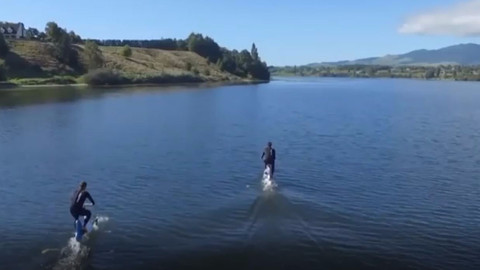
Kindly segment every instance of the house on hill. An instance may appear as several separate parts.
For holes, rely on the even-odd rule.
[[[0,32],[5,38],[10,39],[16,39],[25,38],[26,32],[26,30],[23,23],[16,23],[0,22]]]

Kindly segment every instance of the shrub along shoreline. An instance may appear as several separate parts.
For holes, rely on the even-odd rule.
[[[100,70],[86,74],[78,79],[70,76],[56,76],[52,78],[35,78],[17,79],[6,82],[0,82],[0,90],[11,90],[29,88],[71,87],[102,87],[124,87],[147,86],[182,85],[235,85],[258,84],[267,83],[270,81],[262,80],[245,79],[231,80],[206,80],[198,76],[194,76],[186,74],[178,76],[166,75],[135,77],[129,77],[114,71],[108,70]]]
[[[91,86],[117,85],[140,84],[153,84],[176,83],[196,83],[205,82],[205,80],[198,76],[188,74],[184,74],[176,76],[168,74],[163,74],[152,76],[153,75],[133,76],[126,76],[119,72],[114,71],[107,69],[98,69],[88,73],[83,76],[83,81],[87,84]]]

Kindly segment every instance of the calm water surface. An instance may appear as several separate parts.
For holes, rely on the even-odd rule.
[[[154,88],[99,90],[56,89],[25,91],[0,91],[0,269],[343,269],[480,269],[480,83],[434,82],[407,80],[298,79],[278,79],[268,84],[239,86]],[[99,219],[99,226],[84,243],[72,242],[73,220],[69,213],[69,196],[81,180],[86,180],[90,191],[97,204],[92,210]],[[261,150],[270,139],[277,151],[275,189],[264,190],[260,181],[262,172]]]

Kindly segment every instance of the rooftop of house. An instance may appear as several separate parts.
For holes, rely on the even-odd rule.
[[[21,23],[14,23],[4,22],[0,22],[0,33],[7,34],[16,34],[21,25],[22,26],[24,25]]]

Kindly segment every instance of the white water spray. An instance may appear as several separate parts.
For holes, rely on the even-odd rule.
[[[65,247],[61,249],[60,254],[60,258],[52,269],[56,270],[59,269],[82,269],[81,265],[88,256],[90,252],[91,248],[82,242],[88,242],[90,234],[95,232],[99,230],[102,223],[108,222],[109,218],[106,216],[97,216],[92,220],[97,220],[93,224],[89,233],[84,236],[84,241],[78,242],[75,238],[75,236],[69,238],[68,243]],[[41,253],[45,253],[48,250],[54,250],[52,249],[48,249]]]
[[[270,166],[267,166],[264,171],[262,178],[263,191],[273,191],[277,186],[277,184],[275,183],[271,174],[271,170]]]

